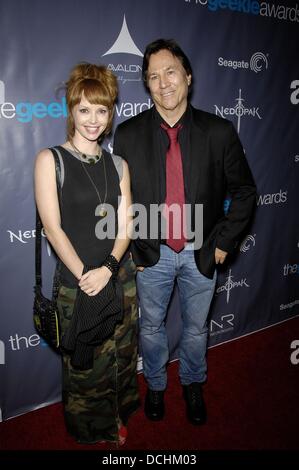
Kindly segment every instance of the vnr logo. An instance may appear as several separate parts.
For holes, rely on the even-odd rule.
[[[234,328],[234,314],[226,314],[221,316],[220,320],[217,321],[212,319],[210,323],[210,335],[213,336],[213,335],[228,331]]]
[[[48,103],[40,102],[30,103],[32,102],[20,102],[16,104],[9,102],[5,102],[5,85],[3,81],[0,81],[0,118],[8,119],[12,119],[16,117],[17,120],[22,123],[26,123],[31,122],[33,118],[42,119],[48,117],[52,118],[56,118],[67,117],[67,111],[66,100],[64,96],[59,103],[58,101]]]

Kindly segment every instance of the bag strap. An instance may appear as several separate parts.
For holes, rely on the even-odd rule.
[[[35,276],[36,282],[35,287],[35,291],[41,291],[42,286],[41,263],[41,258],[42,236],[41,234],[42,230],[42,223],[37,207],[36,208],[36,227],[35,250]],[[60,212],[62,207],[62,197],[61,174],[61,170],[60,161],[57,152],[56,148],[50,148],[54,158],[55,166],[56,178],[57,192],[59,204]],[[56,300],[58,294],[59,286],[59,279],[61,264],[60,260],[57,260],[53,283],[52,294],[52,299]]]

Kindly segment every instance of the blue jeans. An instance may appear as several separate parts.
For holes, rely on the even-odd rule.
[[[199,272],[194,259],[193,245],[189,244],[178,254],[167,246],[162,244],[160,248],[160,258],[157,264],[137,272],[137,286],[141,311],[140,326],[140,335],[142,350],[144,376],[151,390],[165,390],[167,382],[166,364],[169,358],[168,340],[165,328],[165,319],[169,302],[176,279],[178,284],[183,328],[179,346],[179,377],[182,385],[187,385],[193,382],[203,382],[206,378],[207,367],[206,362],[207,336],[208,331],[207,324],[207,318],[216,283],[216,271],[212,280],[207,278]]]

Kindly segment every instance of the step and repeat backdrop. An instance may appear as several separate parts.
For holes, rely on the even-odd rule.
[[[85,0],[40,1],[36,0],[0,0],[0,154],[1,230],[0,234],[1,304],[0,331],[0,419],[4,420],[50,403],[60,400],[60,359],[40,338],[33,327],[32,314],[34,275],[35,211],[33,189],[33,168],[36,154],[40,149],[64,142],[67,111],[64,94],[64,83],[74,65],[82,61],[105,64],[118,76],[119,98],[116,108],[114,126],[153,105],[140,77],[144,47],[158,37],[175,38],[190,58],[193,69],[193,105],[232,121],[238,131],[257,185],[256,216],[239,249],[238,255],[220,272],[209,322],[209,345],[214,346],[286,320],[299,314],[299,248],[298,211],[299,129],[299,70],[298,53],[299,31],[299,1],[226,0]],[[177,358],[177,348],[181,325],[178,295],[175,291],[169,311],[167,323],[172,359]],[[43,264],[45,292],[49,294],[55,261],[51,248],[44,237],[43,242]],[[105,142],[106,149],[113,151],[113,134]],[[224,211],[229,210],[229,195],[224,202]],[[141,357],[138,370],[143,370]],[[290,345],[276,345],[287,349]]]

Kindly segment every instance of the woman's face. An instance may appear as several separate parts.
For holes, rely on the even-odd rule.
[[[106,106],[99,104],[92,104],[85,98],[83,92],[80,103],[74,106],[72,113],[75,129],[75,135],[78,134],[82,137],[90,141],[96,141],[99,137],[105,130],[107,126],[109,118],[109,110]]]

